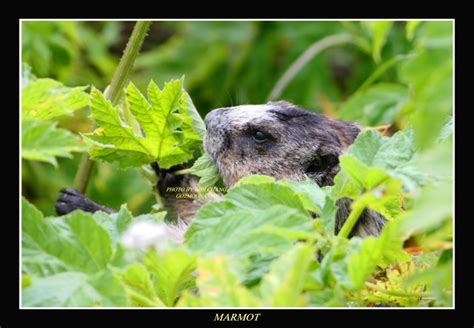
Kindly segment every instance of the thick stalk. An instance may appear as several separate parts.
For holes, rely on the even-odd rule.
[[[142,45],[147,32],[151,23],[150,21],[138,21],[135,26],[125,49],[124,53],[114,74],[110,85],[105,94],[105,97],[111,101],[112,105],[116,105],[124,88],[134,64]],[[80,164],[74,180],[74,188],[78,190],[82,193],[85,193],[93,166],[94,162],[89,157],[87,152],[82,155]]]

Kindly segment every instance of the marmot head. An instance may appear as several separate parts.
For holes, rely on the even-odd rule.
[[[254,174],[262,174],[271,176],[277,179],[286,179],[298,181],[304,180],[306,175],[322,186],[332,184],[335,174],[339,171],[338,158],[354,140],[360,131],[354,123],[336,120],[304,110],[288,102],[280,101],[259,105],[245,105],[216,109],[207,114],[205,121],[207,132],[204,145],[207,153],[211,156],[226,184],[230,187],[243,177]]]

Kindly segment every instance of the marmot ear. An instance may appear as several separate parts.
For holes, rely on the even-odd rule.
[[[328,119],[327,125],[334,131],[338,138],[341,143],[343,150],[346,150],[355,140],[357,136],[361,130],[358,125],[352,122],[348,121],[338,120],[330,118],[326,118]]]

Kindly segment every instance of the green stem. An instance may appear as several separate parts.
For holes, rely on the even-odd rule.
[[[350,34],[339,34],[326,37],[314,43],[301,54],[291,65],[277,82],[268,97],[268,100],[271,101],[279,98],[284,90],[291,81],[304,66],[318,54],[324,50],[333,46],[351,42],[353,38]]]
[[[85,193],[92,170],[94,162],[90,159],[87,152],[85,152],[82,156],[79,165],[74,181],[74,188],[81,192],[81,193]]]
[[[151,24],[151,21],[137,21],[118,66],[114,74],[110,85],[105,94],[105,97],[111,101],[112,105],[116,105],[124,88],[128,78],[142,45],[147,32]],[[84,193],[86,189],[94,163],[89,157],[88,153],[86,151],[81,158],[81,162],[74,181],[74,187],[82,193]]]
[[[347,219],[338,234],[338,236],[339,236],[347,238],[355,225],[357,222],[361,214],[365,207],[365,203],[363,202],[355,202],[351,205],[352,209]]]
[[[185,168],[187,169],[183,169],[175,171],[174,174],[181,175],[187,174],[191,174],[195,171],[191,168]]]
[[[380,292],[391,296],[402,297],[411,297],[426,298],[432,296],[428,293],[422,293],[408,292],[392,290],[387,290],[374,284],[367,282],[364,284],[369,288]]]
[[[356,94],[364,90],[369,86],[376,80],[388,69],[397,63],[409,57],[409,55],[398,55],[394,57],[381,64],[364,82],[354,93],[355,94]]]
[[[157,189],[157,186],[158,178],[156,174],[152,168],[148,165],[143,165],[145,166],[140,167],[139,171],[144,178],[149,182],[152,187],[153,193],[155,197],[155,203],[162,207],[164,206],[164,202],[160,195],[160,194]]]

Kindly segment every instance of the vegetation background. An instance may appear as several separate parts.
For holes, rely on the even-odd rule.
[[[89,116],[89,89],[93,111],[115,113],[99,100],[112,77],[135,23],[131,21],[22,21],[22,113],[23,273],[22,280],[25,304],[36,306],[220,306],[374,306],[378,304],[397,306],[452,306],[453,226],[453,159],[453,21],[157,21],[152,24],[130,78],[144,95],[150,79],[160,85],[174,79],[165,93],[182,90],[179,78],[185,76],[184,85],[202,118],[214,108],[283,99],[315,112],[359,123],[363,131],[348,153],[340,157],[341,170],[331,187],[322,189],[313,183],[288,183],[257,176],[244,179],[220,202],[214,202],[201,211],[188,231],[185,246],[161,254],[149,249],[143,259],[130,261],[120,238],[133,217],[125,208],[109,217],[104,214],[73,213],[59,221],[46,216],[54,216],[54,205],[61,188],[72,186],[84,145],[75,147],[73,134],[65,137],[69,130],[76,134],[92,132],[96,127]],[[125,203],[134,216],[144,214],[138,221],[149,220],[155,198],[149,185],[136,169],[119,169],[118,165],[97,161],[86,194],[98,203],[117,209]],[[356,220],[363,208],[369,207],[385,215],[390,220],[379,237],[347,238],[352,227],[346,223],[338,235],[334,236],[335,201],[343,197],[354,199],[351,217]],[[190,250],[204,255],[197,260],[198,277],[194,277],[195,255],[186,254]],[[139,98],[131,85],[126,104]],[[203,162],[201,169],[205,176],[216,173]],[[202,294],[198,297],[189,292],[195,281]],[[322,262],[313,259],[316,249],[325,256]],[[310,219],[307,210],[320,214],[321,220]],[[34,78],[53,78],[72,89],[63,88],[56,82]],[[134,110],[147,110],[146,100]],[[208,254],[228,256],[208,259]],[[62,91],[72,99],[60,99]],[[230,270],[231,264],[236,266],[238,275]],[[121,139],[109,131],[107,137]],[[62,284],[71,288],[60,291]]]
[[[370,43],[373,32],[362,23],[349,21],[314,21],[306,22],[284,21],[213,21],[209,22],[187,21],[158,21],[153,23],[130,79],[143,91],[151,78],[159,85],[166,81],[185,75],[185,87],[202,116],[214,108],[249,103],[255,104],[267,102],[269,94],[277,81],[296,58],[315,42],[327,36],[342,33],[351,33],[357,42],[344,44],[327,49],[310,61],[288,85],[280,97],[310,110],[338,117],[341,103],[357,90],[384,60],[408,53],[414,46],[407,36],[406,22],[391,22],[378,56],[374,58]],[[108,85],[133,27],[134,21],[84,21],[23,21],[22,26],[22,60],[31,66],[32,73],[39,77],[48,77],[61,81],[67,86],[93,85],[101,91]],[[135,170],[118,171],[114,165],[100,163],[95,167],[88,191],[90,198],[115,209],[125,202],[134,214],[148,213],[155,200],[146,185]],[[54,214],[54,203],[61,188],[72,185],[80,156],[76,154],[73,159],[59,159],[58,168],[42,162],[23,161],[23,194],[48,216]],[[74,116],[63,118],[60,125],[74,132],[90,132],[93,128],[87,117],[87,108],[76,112]],[[393,114],[390,120],[359,118],[361,123],[392,124],[391,132],[398,130],[397,123]],[[396,66],[383,71],[380,80],[390,83],[399,81]],[[382,105],[382,112],[400,110],[399,102],[389,100]],[[391,90],[392,99],[399,90]],[[380,112],[380,105],[371,110]]]

